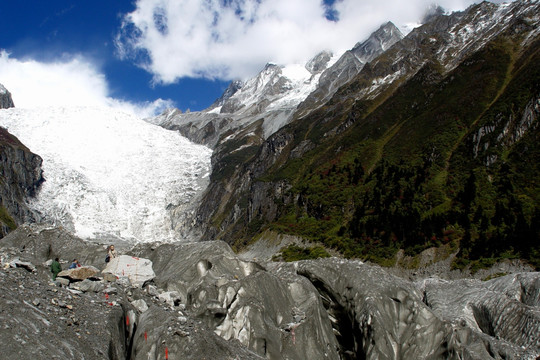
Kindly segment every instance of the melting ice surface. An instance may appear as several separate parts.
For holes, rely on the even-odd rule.
[[[20,109],[15,108],[0,110],[0,126],[5,127],[35,153],[42,157],[45,181],[36,200],[31,202],[30,206],[41,213],[45,220],[64,226],[84,238],[96,238],[104,236],[115,236],[140,242],[180,240],[174,234],[170,210],[178,205],[188,207],[190,203],[207,185],[210,168],[211,149],[194,144],[177,133],[148,123],[131,114],[110,108],[68,107],[58,108]]]

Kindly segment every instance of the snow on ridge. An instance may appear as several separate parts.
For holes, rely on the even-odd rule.
[[[178,240],[172,228],[172,221],[169,209],[180,205],[187,206],[207,186],[210,169],[211,150],[203,146],[193,144],[179,134],[148,123],[130,114],[116,110],[85,107],[59,108],[21,109],[16,108],[0,110],[0,125],[7,128],[34,152],[42,157],[45,181],[35,201],[30,202],[30,206],[41,213],[46,221],[64,226],[84,238],[95,238],[103,236],[116,236],[137,242]]]
[[[282,74],[289,79],[294,82],[298,83],[302,83],[306,81],[311,77],[311,73],[306,69],[305,65],[299,64],[293,64],[282,67]]]
[[[464,25],[461,22],[453,26],[449,31],[450,39],[448,44],[440,49],[437,54],[440,61],[444,62],[449,61],[451,66],[456,64],[451,62],[451,59],[460,57],[455,56],[464,49],[474,47],[476,50],[482,47],[501,31],[498,29],[505,29],[513,19],[531,11],[531,6],[524,6],[520,1],[500,4],[492,5],[489,11],[474,13],[473,18],[468,20],[470,22]],[[479,36],[479,34],[484,34],[484,36]]]

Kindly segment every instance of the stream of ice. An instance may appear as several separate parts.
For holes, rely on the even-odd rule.
[[[47,108],[27,109],[12,108],[0,110],[0,125],[6,128],[35,153],[42,157],[45,181],[36,199],[29,205],[41,214],[45,221],[66,227],[82,238],[96,238],[114,236],[139,242],[180,240],[174,230],[170,210],[178,206],[188,206],[207,185],[210,168],[211,150],[206,147],[194,144],[177,133],[148,123],[132,114],[111,108],[85,107],[51,107]]]

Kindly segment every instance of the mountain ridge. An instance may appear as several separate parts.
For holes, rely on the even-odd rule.
[[[468,171],[455,167],[456,151],[481,122],[481,118],[504,96],[513,98],[507,87],[511,82],[527,99],[516,104],[515,119],[525,112],[532,115],[521,125],[515,125],[521,134],[535,134],[536,112],[523,108],[529,102],[529,109],[535,108],[535,75],[523,82],[512,80],[536,73],[532,59],[538,51],[538,2],[518,1],[511,4],[499,5],[484,3],[473,6],[464,12],[433,17],[430,22],[415,30],[365,66],[355,78],[337,91],[329,101],[314,110],[302,112],[302,103],[292,121],[271,136],[261,145],[244,149],[244,159],[227,155],[233,148],[217,148],[214,154],[217,164],[212,175],[212,182],[199,210],[201,225],[210,224],[205,238],[222,238],[241,247],[264,228],[322,242],[331,247],[338,247],[348,255],[381,259],[393,255],[399,246],[423,248],[472,236],[474,243],[484,236],[493,237],[499,225],[491,224],[484,231],[470,211],[484,211],[489,202],[487,194],[480,194],[472,208],[466,193]],[[512,208],[520,220],[523,236],[520,246],[530,247],[538,235],[534,233],[536,195],[529,195],[521,200],[528,210],[522,214],[517,206]],[[398,195],[398,201],[379,193],[387,186],[383,182],[392,180],[387,176],[396,177],[396,183],[387,190]],[[412,179],[397,180],[408,172],[417,183],[409,183],[411,190],[400,189]],[[464,249],[460,255],[465,262],[477,260],[478,252],[473,257]],[[425,228],[415,235],[409,234],[408,223]],[[429,202],[420,199],[413,189],[421,185],[422,196],[430,196]],[[496,251],[492,245],[485,255],[499,257],[504,251]],[[526,250],[512,249],[509,254],[519,252],[535,262],[536,255],[526,255]],[[399,221],[397,209],[389,209],[389,205],[406,208]],[[438,225],[446,215],[454,227]],[[376,256],[377,248],[376,242],[381,242],[386,250]],[[412,206],[419,206],[418,213],[406,214]],[[366,207],[383,206],[371,209],[375,215],[366,215]],[[490,199],[488,214],[496,214]],[[386,231],[379,228],[394,216],[395,222],[384,225]],[[523,196],[521,182],[515,196]],[[387,201],[387,205],[377,205],[377,201]],[[469,220],[465,222],[463,213],[468,213]],[[515,62],[522,64],[515,72]],[[457,39],[466,42],[459,47]],[[471,229],[467,222],[476,223]],[[509,152],[510,145],[501,151]]]

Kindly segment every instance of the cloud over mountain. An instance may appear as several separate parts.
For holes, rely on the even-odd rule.
[[[104,74],[89,60],[83,56],[71,55],[49,62],[44,62],[32,59],[19,59],[11,57],[6,51],[0,51],[0,81],[11,93],[16,107],[29,108],[48,106],[96,106],[121,108],[126,111],[145,116],[155,115],[164,109],[173,105],[171,101],[159,99],[152,102],[136,103],[131,103],[111,97],[108,83]]]
[[[120,57],[133,59],[153,75],[156,83],[172,83],[183,77],[198,77],[228,79],[251,77],[267,62],[286,63],[305,61],[319,51],[325,49],[340,53],[366,37],[383,23],[389,20],[400,26],[419,22],[433,0],[413,0],[405,2],[397,0],[342,0],[338,1],[288,0],[138,0],[134,11],[124,16],[122,26],[116,38],[116,44]],[[438,4],[448,11],[464,9],[475,1],[470,0],[442,0]]]

